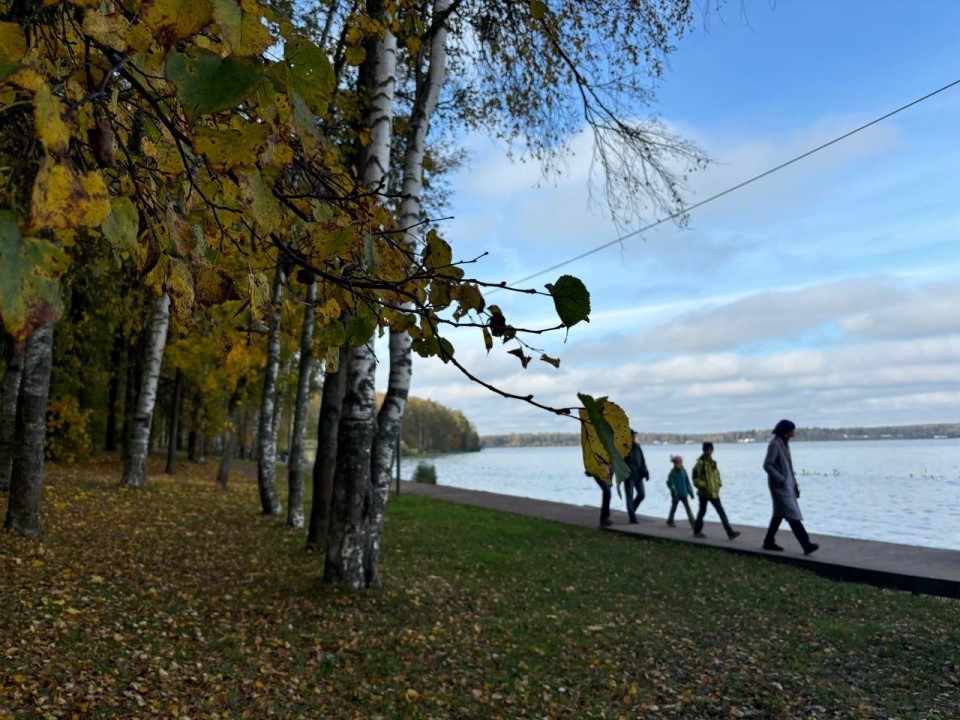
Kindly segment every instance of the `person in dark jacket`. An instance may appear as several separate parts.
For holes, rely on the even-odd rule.
[[[795,423],[785,419],[778,422],[773,431],[774,437],[769,444],[763,466],[768,476],[768,482],[773,508],[772,517],[763,544],[763,549],[770,551],[783,551],[783,547],[775,543],[775,536],[781,523],[785,519],[799,542],[806,556],[818,550],[820,546],[811,541],[804,527],[798,501],[800,493],[793,469],[789,441],[795,434]]]
[[[610,518],[611,486],[612,468],[608,468],[608,475],[606,480],[602,479],[588,472],[584,473],[588,476],[593,478],[602,492],[601,505],[601,509],[599,523],[600,527],[607,527],[613,524]]]
[[[674,517],[678,506],[681,502],[685,509],[690,526],[693,527],[695,521],[689,504],[688,497],[694,497],[694,491],[689,478],[683,464],[683,460],[680,455],[671,456],[670,460],[673,466],[668,476],[667,485],[671,494],[671,506],[667,522],[668,526],[675,527]]]
[[[649,472],[646,465],[644,455],[640,446],[637,441],[637,432],[631,428],[632,440],[632,446],[625,459],[630,472],[625,484],[625,499],[630,524],[637,524],[636,512],[645,497],[644,482],[649,479]]]

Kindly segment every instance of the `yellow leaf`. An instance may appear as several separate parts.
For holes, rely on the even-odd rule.
[[[70,133],[63,119],[64,108],[60,100],[51,93],[48,86],[44,83],[35,92],[34,108],[35,128],[36,135],[43,145],[47,152],[57,154],[66,154],[69,149]]]
[[[83,23],[83,33],[112,49],[121,52],[126,52],[128,45],[126,37],[130,27],[129,21],[120,13],[106,15],[95,9],[88,9],[84,16]]]
[[[184,326],[190,323],[195,300],[194,282],[189,267],[181,260],[177,258],[172,258],[165,284],[171,299],[171,316],[179,325]]]
[[[271,128],[266,124],[247,123],[243,128],[220,130],[209,128],[200,128],[195,134],[195,147],[207,160],[215,171],[228,171],[242,167],[254,167],[260,154],[266,148]]]
[[[281,216],[278,204],[270,189],[259,172],[254,170],[239,174],[242,195],[248,206],[251,219],[266,233],[276,230],[280,226]]]
[[[148,0],[143,5],[142,18],[145,25],[151,29],[156,39],[165,47],[171,47],[180,40],[190,37],[198,33],[213,21],[213,10],[211,0]]]
[[[56,162],[46,156],[41,162],[32,191],[28,234],[33,234],[40,230],[85,227],[98,227],[110,214],[111,204],[105,181],[97,170],[81,175],[69,165]]]
[[[14,63],[20,61],[26,53],[27,49],[26,39],[22,29],[17,23],[0,22],[0,60]]]

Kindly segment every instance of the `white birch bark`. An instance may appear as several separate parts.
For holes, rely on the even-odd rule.
[[[366,588],[373,579],[377,558],[369,553],[375,518],[371,503],[372,477],[371,457],[375,428],[375,380],[376,360],[372,338],[368,343],[349,350],[347,364],[338,371],[347,372],[345,393],[339,431],[332,509],[325,563],[324,580],[343,584],[353,589]],[[368,53],[369,65],[362,74],[360,93],[369,92],[371,100],[366,123],[371,133],[371,141],[365,151],[362,166],[365,185],[374,192],[387,186],[390,163],[397,46],[396,38],[387,28],[383,40],[371,43]],[[383,15],[382,5],[372,1],[368,6],[375,17]]]
[[[165,292],[154,300],[147,344],[147,350],[144,359],[138,404],[135,416],[132,421],[131,435],[121,484],[136,488],[146,487],[146,473],[151,426],[155,405],[157,390],[169,323],[169,296]]]
[[[407,332],[389,331],[390,369],[388,387],[378,417],[378,427],[373,454],[375,529],[370,539],[371,545],[369,552],[375,557],[379,556],[384,516],[389,493],[390,473],[412,380],[411,338]],[[437,105],[439,94],[446,77],[447,29],[445,24],[438,28],[431,39],[427,70],[418,86],[404,156],[402,186],[402,199],[399,211],[398,223],[400,228],[412,228],[420,224],[422,208],[423,163],[430,120]],[[451,0],[434,0],[432,14],[434,18],[444,16]],[[404,239],[411,251],[415,252],[416,238],[412,230],[407,232]],[[412,309],[410,304],[403,306]]]
[[[268,338],[267,361],[264,373],[264,381],[259,422],[258,443],[258,482],[261,504],[262,514],[275,516],[283,513],[276,485],[276,453],[277,427],[274,421],[274,412],[277,399],[276,392],[280,361],[280,306],[282,299],[283,273],[278,267],[274,280],[272,295],[273,309],[273,323]]]
[[[6,368],[2,384],[0,388],[0,491],[9,491],[13,463],[15,426],[18,397],[22,374],[24,344],[15,342],[11,339],[11,351],[7,357]]]
[[[40,537],[42,533],[40,515],[42,490],[44,482],[44,448],[46,425],[46,412],[52,366],[53,336],[53,324],[49,323],[37,329],[26,342],[24,352],[18,400],[9,501],[4,525],[5,529],[26,537]]]
[[[290,455],[288,461],[288,525],[295,528],[303,528],[305,523],[303,504],[305,459],[304,452],[307,412],[310,379],[313,363],[313,336],[315,320],[315,306],[317,294],[317,281],[314,275],[307,287],[306,304],[301,335],[300,352],[292,437],[290,441]]]

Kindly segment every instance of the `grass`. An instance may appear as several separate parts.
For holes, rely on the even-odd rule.
[[[408,495],[391,500],[385,530],[381,588],[357,595],[319,585],[323,557],[303,552],[304,534],[260,516],[256,488],[248,473],[237,472],[226,492],[215,488],[215,466],[181,465],[178,477],[152,475],[146,491],[121,489],[119,465],[108,461],[51,469],[45,493],[45,538],[41,543],[0,535],[0,718],[477,718],[960,718],[960,603],[830,581],[794,568],[696,546],[628,538]]]

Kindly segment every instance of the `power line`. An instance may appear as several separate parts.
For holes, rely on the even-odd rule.
[[[515,286],[580,260],[616,244],[620,243],[688,213],[764,178],[887,119],[959,84],[960,78],[848,132],[776,166],[687,207],[651,223],[637,230],[628,233],[576,256],[513,282],[511,286]]]

